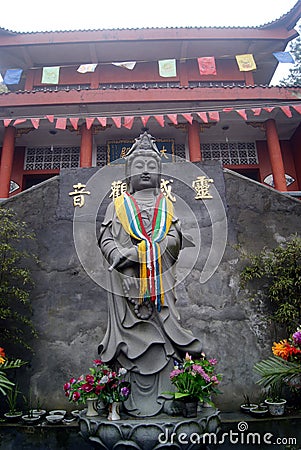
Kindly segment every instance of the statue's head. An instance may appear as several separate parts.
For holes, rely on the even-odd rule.
[[[135,140],[135,142],[129,151],[126,157],[125,169],[125,173],[130,193],[140,190],[152,188],[160,189],[161,170],[162,162],[160,153],[155,143],[155,139],[145,131]]]

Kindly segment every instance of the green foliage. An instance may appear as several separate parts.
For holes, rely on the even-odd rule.
[[[301,374],[301,367],[299,363],[288,361],[276,356],[270,356],[268,359],[260,361],[254,365],[254,371],[258,373],[262,378],[256,383],[264,387],[269,387],[271,390],[271,397],[275,397],[276,395],[274,391],[279,390],[279,386],[281,386],[284,382],[288,382],[297,375]]]
[[[20,359],[17,359],[13,361],[6,361],[1,364],[0,365],[0,392],[4,395],[14,387],[14,383],[13,383],[8,379],[6,374],[5,371],[9,369],[13,369],[18,368],[27,363],[25,362]]]
[[[35,258],[25,250],[26,243],[33,238],[33,234],[28,232],[26,223],[18,219],[17,215],[12,210],[0,207],[0,221],[1,225],[0,232],[0,328],[1,344],[6,343],[20,344],[24,348],[31,349],[25,340],[25,334],[26,330],[36,336],[36,332],[30,318],[31,310],[30,297],[30,290],[33,284],[29,270],[26,266],[29,260]]]
[[[21,393],[18,388],[18,385],[15,385],[12,389],[8,390],[6,394],[6,399],[9,409],[9,413],[11,414],[15,414],[17,410],[16,408],[18,395]]]
[[[301,36],[299,36],[291,42],[289,49],[290,53],[293,55],[295,62],[294,66],[289,70],[289,74],[287,77],[280,81],[280,86],[295,87],[300,87],[301,85]]]
[[[240,250],[242,257],[249,262],[241,272],[241,287],[244,288],[248,285],[253,283],[253,287],[257,288],[259,283],[254,283],[258,279],[260,283],[260,294],[255,294],[261,296],[271,302],[273,310],[271,317],[272,320],[279,324],[286,326],[288,333],[293,332],[301,322],[301,238],[296,235],[292,235],[286,242],[271,250],[264,248],[258,255],[248,254]]]

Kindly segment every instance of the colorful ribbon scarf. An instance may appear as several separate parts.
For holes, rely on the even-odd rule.
[[[172,222],[173,212],[173,204],[162,194],[159,195],[156,201],[152,223],[151,233],[150,237],[146,232],[139,207],[134,197],[126,192],[114,200],[116,213],[124,229],[130,236],[139,241],[138,246],[138,252],[140,268],[140,302],[148,298],[155,303],[158,311],[160,311],[161,307],[164,303],[164,292],[162,276],[162,267],[161,254],[159,242],[162,241],[169,231]]]

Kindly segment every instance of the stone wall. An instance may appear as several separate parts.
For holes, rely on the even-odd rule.
[[[177,195],[176,209],[184,227],[197,242],[194,250],[184,250],[179,263],[178,308],[183,326],[201,339],[206,354],[219,360],[219,370],[223,373],[222,394],[216,398],[219,407],[224,410],[236,409],[241,402],[244,393],[251,394],[256,391],[255,376],[252,370],[253,364],[270,353],[270,346],[275,336],[275,330],[269,327],[263,319],[265,305],[250,302],[245,292],[239,289],[239,275],[242,265],[234,246],[239,243],[247,250],[259,251],[265,246],[273,247],[293,233],[301,233],[301,202],[230,171],[222,169],[218,162],[195,163],[164,164],[165,179],[171,180],[172,192]],[[97,246],[97,231],[109,200],[109,187],[112,181],[123,178],[123,166],[108,166],[104,169],[85,169],[63,170],[59,176],[30,189],[2,203],[3,206],[13,208],[35,231],[36,239],[32,244],[32,251],[38,255],[39,263],[31,265],[35,286],[32,293],[33,321],[40,336],[32,341],[35,353],[30,357],[30,364],[19,371],[21,390],[26,394],[29,384],[34,397],[38,397],[45,408],[71,408],[64,396],[63,385],[70,377],[85,373],[97,355],[97,346],[105,334],[107,322],[107,296],[105,288],[105,274],[102,268],[100,251]],[[191,187],[191,181],[203,172],[214,181],[209,189],[214,198],[203,201],[195,199],[195,193]],[[69,193],[77,182],[86,183],[91,194],[85,196],[86,202],[82,208],[74,207]],[[222,247],[226,242],[225,253]]]

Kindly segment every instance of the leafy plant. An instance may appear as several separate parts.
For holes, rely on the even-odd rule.
[[[18,395],[21,393],[18,389],[18,385],[16,384],[12,389],[8,390],[6,395],[6,399],[9,409],[9,413],[13,415],[14,414],[18,411],[17,410],[16,408]]]
[[[25,338],[25,330],[28,330],[32,335],[37,336],[36,331],[30,319],[31,307],[29,296],[33,283],[29,270],[25,265],[27,260],[36,258],[24,249],[26,243],[35,237],[28,231],[26,223],[18,219],[16,213],[9,209],[2,207],[0,209],[0,220],[1,224],[0,233],[0,332],[2,343],[18,344],[27,349],[31,350]]]
[[[270,318],[277,323],[286,326],[288,333],[291,333],[301,322],[301,238],[296,235],[288,237],[287,241],[272,249],[265,248],[258,254],[249,254],[238,248],[242,256],[248,263],[241,272],[241,287],[244,288],[250,283],[260,279],[260,294],[255,291],[255,297],[259,295],[263,297],[269,301],[273,309]]]
[[[288,381],[298,374],[301,374],[301,367],[300,363],[293,362],[284,360],[276,356],[270,356],[270,357],[255,364],[254,369],[262,378],[256,383],[265,387],[269,387],[269,386],[281,383],[285,380],[286,382]]]
[[[11,360],[7,360],[5,356],[5,354],[3,348],[0,348],[0,392],[4,395],[13,388],[14,384],[14,383],[9,380],[5,372],[6,370],[18,368],[25,364],[27,363],[21,360],[22,359],[17,359],[13,361]]]

